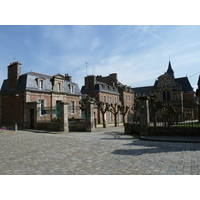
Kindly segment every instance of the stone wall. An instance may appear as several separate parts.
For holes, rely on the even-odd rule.
[[[60,131],[61,126],[60,123],[57,123],[51,122],[49,123],[38,123],[36,124],[37,128],[37,130],[45,130],[56,131]]]
[[[86,120],[84,119],[69,119],[68,123],[69,121],[69,131],[72,132],[85,132],[86,130]]]
[[[200,128],[196,127],[149,127],[149,135],[152,136],[200,136]]]
[[[200,128],[198,127],[150,127],[148,128],[149,136],[200,136]],[[140,125],[139,123],[135,124],[130,123],[126,123],[125,125],[125,129],[124,130],[125,134],[132,135],[139,135],[140,133]]]
[[[130,135],[139,135],[140,133],[140,124],[138,123],[125,123],[124,130],[125,134]]]

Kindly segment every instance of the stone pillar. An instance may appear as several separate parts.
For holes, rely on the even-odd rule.
[[[149,122],[150,124],[149,115],[149,100],[147,96],[143,96],[139,98],[139,112],[140,128],[140,135],[146,136],[144,135],[149,135]]]
[[[87,101],[86,104],[86,131],[91,132],[95,131],[95,127],[94,114],[94,102],[90,101]]]
[[[24,116],[24,120],[23,127],[26,128],[32,128],[37,129],[37,123],[40,117],[40,103],[38,102],[27,102],[25,105]],[[32,113],[32,117],[31,114]],[[31,111],[32,109],[32,112]]]
[[[60,121],[61,119],[60,126],[60,131],[67,132],[69,132],[69,128],[68,117],[68,103],[66,102],[61,102],[60,105]]]

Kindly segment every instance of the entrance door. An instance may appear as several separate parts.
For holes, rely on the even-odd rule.
[[[62,101],[56,101],[56,117],[59,118],[60,118],[60,102]]]
[[[34,109],[30,109],[30,128],[33,129],[34,129]]]

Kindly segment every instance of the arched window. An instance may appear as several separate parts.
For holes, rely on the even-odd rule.
[[[163,101],[170,101],[170,91],[163,91]]]

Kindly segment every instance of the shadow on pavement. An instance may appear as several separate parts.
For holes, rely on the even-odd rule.
[[[115,154],[124,155],[129,155],[136,156],[146,154],[152,154],[165,153],[174,152],[193,151],[200,151],[200,144],[198,143],[178,143],[164,142],[146,141],[136,140],[131,143],[127,144],[123,144],[125,145],[134,146],[136,147],[133,149],[117,149],[111,153]]]

